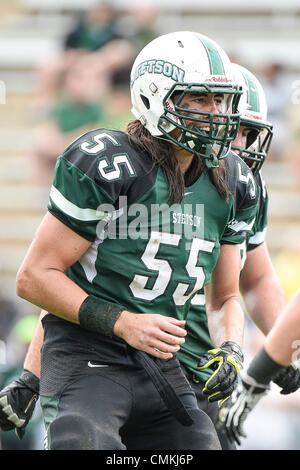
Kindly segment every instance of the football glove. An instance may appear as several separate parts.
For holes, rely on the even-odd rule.
[[[243,429],[243,425],[248,415],[253,409],[261,398],[266,394],[269,389],[268,385],[257,383],[252,377],[245,375],[234,391],[231,397],[231,401],[227,406],[227,402],[220,408],[219,413],[218,422],[216,426],[218,428],[225,427],[227,436],[230,442],[236,442],[239,446],[241,443],[241,437],[247,437]]]
[[[238,375],[243,363],[243,354],[240,348],[235,342],[228,341],[223,343],[220,348],[210,350],[205,354],[199,358],[197,369],[202,370],[209,368],[213,370],[213,373],[207,381],[202,391],[206,395],[208,396],[208,401],[213,402],[222,400],[222,403],[229,398],[237,383]]]
[[[283,389],[280,392],[281,394],[286,395],[292,393],[296,391],[300,388],[300,371],[299,364],[295,363],[289,366],[285,367],[273,380],[273,382]]]
[[[10,384],[0,391],[0,429],[3,431],[9,431],[15,428],[18,439],[22,439],[25,433],[25,429],[33,413],[36,402],[39,397],[39,378],[29,371],[25,370],[21,373],[21,377]]]

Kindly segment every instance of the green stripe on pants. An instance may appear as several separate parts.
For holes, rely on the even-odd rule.
[[[49,429],[51,424],[56,417],[58,413],[58,409],[59,399],[54,397],[49,397],[41,396],[40,399],[43,415],[46,430],[46,434],[45,449],[50,451],[51,447],[51,442]]]

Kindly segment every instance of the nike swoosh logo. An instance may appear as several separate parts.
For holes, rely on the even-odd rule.
[[[88,363],[88,367],[108,367],[108,365],[98,364],[94,364],[89,361]]]
[[[185,195],[183,196],[186,196],[190,194],[192,194],[192,192],[188,192],[183,194]]]

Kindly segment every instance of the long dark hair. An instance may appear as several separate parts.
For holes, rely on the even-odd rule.
[[[143,126],[139,120],[133,120],[127,124],[126,131],[131,142],[150,155],[154,163],[161,166],[164,170],[169,183],[169,203],[180,203],[184,196],[185,186],[189,186],[194,183],[204,170],[205,164],[201,158],[195,157],[186,173],[182,172],[178,162],[174,155],[174,147],[172,143],[162,139],[152,136],[148,130]],[[226,181],[226,170],[224,162],[221,160],[218,168],[211,169],[209,172],[212,182],[223,199],[228,200],[229,190]]]

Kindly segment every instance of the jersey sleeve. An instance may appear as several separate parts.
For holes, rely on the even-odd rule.
[[[247,239],[253,235],[255,227],[255,223],[259,208],[259,189],[250,169],[237,155],[231,165],[230,181],[229,185],[233,204],[232,207],[232,216],[228,223],[221,240],[221,244],[241,244],[248,240]]]
[[[102,132],[91,132],[83,135],[70,145],[58,159],[56,164],[53,183],[50,192],[48,209],[52,214],[77,233],[90,241],[94,241],[99,234],[99,225],[101,221],[101,228],[113,218],[116,208],[116,204],[121,193],[125,195],[130,177],[135,175],[134,169],[125,155],[120,152],[122,146],[115,136],[108,131]],[[128,161],[129,168],[125,168]],[[119,159],[114,158],[117,154]]]

